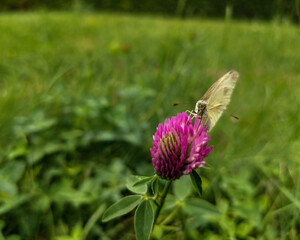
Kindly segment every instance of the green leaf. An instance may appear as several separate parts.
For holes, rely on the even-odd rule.
[[[21,195],[15,196],[12,198],[7,198],[3,200],[4,199],[1,199],[0,214],[0,215],[10,211],[13,209],[18,207],[25,202],[30,200],[33,196],[33,194],[25,194]]]
[[[140,185],[145,185],[153,181],[156,176],[154,175],[155,176],[147,177],[142,177],[142,179],[133,184],[133,187],[142,186]]]
[[[127,182],[126,187],[132,192],[139,194],[145,194],[147,191],[147,187],[146,185],[134,186],[136,187],[132,186],[138,181],[139,181],[139,177],[138,179],[137,176],[129,176],[131,177],[127,178]]]
[[[52,201],[58,203],[70,203],[76,207],[80,206],[82,204],[89,204],[93,199],[93,197],[85,192],[79,190],[74,188],[72,185],[72,183],[71,179],[65,179],[59,182],[51,184],[53,185],[49,188],[48,196],[51,200]]]
[[[150,201],[148,200],[144,200],[139,206],[136,211],[134,219],[134,221],[136,236],[137,240],[149,240],[153,225],[154,217],[153,209]]]
[[[186,199],[183,205],[183,210],[190,215],[195,215],[200,216],[205,214],[214,215],[219,214],[219,212],[215,207],[215,206],[206,201],[202,199],[196,198],[192,199]]]
[[[167,210],[173,209],[177,205],[179,201],[178,201],[177,197],[171,194],[168,194],[166,198],[166,201],[164,205],[164,208]]]
[[[195,170],[192,170],[192,173],[190,175],[191,180],[196,190],[201,197],[202,194],[202,182],[201,178]]]
[[[175,195],[177,199],[181,201],[182,200],[186,198],[191,192],[191,185],[189,179],[187,175],[183,175],[181,178],[175,181],[174,180],[173,190]]]
[[[11,161],[6,164],[0,169],[0,179],[1,179],[8,182],[17,182],[22,176],[24,172],[25,168],[25,163],[21,162]]]
[[[97,221],[101,216],[105,209],[105,202],[98,207],[98,208],[89,219],[88,221],[84,227],[81,234],[81,239],[83,239],[83,240],[87,238],[88,234],[93,227],[96,223]]]
[[[142,200],[142,197],[139,195],[130,195],[132,196],[128,196],[121,199],[119,201],[108,208],[103,215],[102,220],[104,222],[106,222],[112,219],[123,215],[126,214],[136,207]]]
[[[155,225],[155,226],[152,233],[152,237],[155,239],[162,239],[163,237],[164,232],[163,227],[164,226],[166,225]]]
[[[152,182],[151,186],[152,192],[155,197],[158,193],[159,191],[159,179],[157,178]]]
[[[0,176],[0,191],[1,195],[4,195],[3,197],[1,196],[1,200],[2,202],[3,198],[11,196],[17,196],[18,194],[18,188],[16,184],[8,181],[4,180],[1,179],[1,174]],[[0,205],[1,207],[2,205],[2,204]]]

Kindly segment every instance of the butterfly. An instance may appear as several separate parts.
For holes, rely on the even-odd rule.
[[[232,93],[238,80],[239,76],[238,71],[232,70],[227,73],[214,83],[206,92],[201,99],[197,102],[195,106],[195,110],[191,111],[188,110],[187,112],[190,113],[190,116],[197,117],[202,125],[208,127],[208,131],[212,129],[225,110],[230,101]]]

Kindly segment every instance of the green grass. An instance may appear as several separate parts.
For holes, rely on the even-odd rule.
[[[300,122],[300,29],[294,26],[272,23],[221,21],[168,19],[155,17],[105,14],[39,13],[25,13],[21,14],[1,14],[0,19],[0,120],[1,124],[0,153],[0,210],[3,239],[76,239],[82,234],[90,239],[134,239],[131,215],[104,225],[98,219],[104,208],[126,194],[124,181],[131,174],[149,175],[153,173],[149,149],[157,124],[177,113],[194,108],[194,104],[215,80],[232,68],[240,72],[240,78],[228,109],[229,113],[239,116],[240,121],[233,121],[225,113],[211,132],[211,142],[215,147],[207,159],[207,168],[199,170],[204,182],[204,199],[211,201],[222,214],[216,220],[200,216],[188,219],[186,228],[178,231],[166,231],[163,239],[226,239],[299,239],[300,188],[299,184]],[[175,102],[193,102],[189,104],[172,107]],[[181,220],[175,218],[170,224],[176,227]]]

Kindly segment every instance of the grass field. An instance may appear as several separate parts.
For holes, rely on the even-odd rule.
[[[227,111],[240,117],[240,121],[234,121],[225,113],[210,134],[213,150],[207,159],[206,167],[198,172],[203,176],[204,192],[203,197],[214,205],[219,212],[218,216],[195,210],[182,225],[182,214],[170,221],[167,226],[154,234],[155,239],[300,239],[300,159],[300,28],[288,24],[225,21],[200,20],[183,20],[167,18],[105,14],[43,13],[9,14],[0,15],[0,127],[1,133],[0,144],[0,239],[55,239],[59,240],[80,239],[134,239],[132,214],[105,224],[101,223],[100,218],[105,208],[128,193],[124,184],[131,174],[152,175],[153,171],[149,149],[152,144],[152,137],[159,122],[180,112],[194,108],[194,104],[215,80],[232,68],[240,72],[240,78]],[[188,104],[171,107],[175,102],[193,102]],[[193,200],[197,195],[192,191],[188,197]],[[165,209],[163,217],[167,216],[171,209]]]

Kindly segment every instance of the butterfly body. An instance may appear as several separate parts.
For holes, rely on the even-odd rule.
[[[196,104],[194,113],[196,114],[195,116],[199,119],[201,124],[205,126],[209,125],[210,123],[209,124],[209,119],[208,115],[207,108],[208,105],[206,101],[200,100],[196,102]]]
[[[197,117],[202,125],[207,127],[210,131],[214,126],[225,110],[230,101],[232,93],[234,89],[239,76],[238,72],[232,70],[223,76],[212,85],[203,96],[196,104],[194,111],[190,112],[194,117]]]

